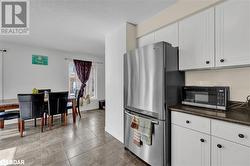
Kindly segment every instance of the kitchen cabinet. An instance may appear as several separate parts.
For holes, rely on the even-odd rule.
[[[209,69],[225,67],[250,66],[250,0],[228,0],[215,6],[181,20],[142,37],[138,39],[138,45],[139,47],[161,41],[167,42],[179,47],[179,70],[186,70]]]
[[[211,127],[211,135],[229,140],[229,141],[244,145],[250,147],[250,127],[242,125],[226,122],[218,120],[212,120]]]
[[[210,166],[210,136],[196,131],[179,126],[172,124],[172,144],[171,142],[172,156],[171,160],[172,162],[172,166]]]
[[[172,44],[172,46],[177,47],[178,45],[178,23],[174,23],[174,24],[169,25],[158,30],[147,35],[143,36],[138,39],[138,47],[141,47],[146,45],[151,44],[158,42],[164,41],[168,43]]]
[[[155,42],[159,42],[164,41],[168,43],[172,44],[172,46],[177,47],[178,45],[178,23],[174,23],[174,24],[169,25],[156,31],[155,34]]]
[[[203,68],[210,68],[214,67],[214,12],[214,8],[211,8],[204,11],[189,17],[179,22],[179,66],[180,70],[200,69]]]
[[[250,126],[241,125],[229,122],[225,122],[220,120],[216,120],[204,117],[197,116],[179,112],[171,111],[171,154],[172,166],[239,166],[250,166]]]
[[[215,12],[216,42],[216,67],[243,65],[250,65],[250,0],[229,0],[220,4],[215,7]]]
[[[184,114],[180,112],[172,112],[171,117],[172,122],[170,123],[174,124],[187,128],[198,131],[203,133],[210,134],[210,122],[211,120],[207,118],[196,116],[195,116],[188,114]]]
[[[250,148],[239,144],[235,143],[222,139],[214,137],[212,137],[212,148],[211,146],[212,151],[211,166],[249,166],[250,164]]]
[[[149,34],[148,34],[139,38],[138,41],[138,47],[142,47],[146,45],[153,44],[155,41],[155,33],[154,32]]]

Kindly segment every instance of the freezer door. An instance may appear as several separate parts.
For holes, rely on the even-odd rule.
[[[165,126],[165,121],[156,120],[152,119],[153,124],[152,145],[148,145],[144,144],[139,147],[133,143],[134,129],[130,127],[132,120],[132,119],[134,115],[125,111],[125,131],[124,129],[125,138],[124,143],[125,141],[125,147],[147,163],[153,166],[162,166],[167,165],[163,163],[167,161],[166,160],[167,155],[166,155],[164,150],[165,144],[164,130]]]
[[[133,111],[137,111],[150,116],[160,119],[165,120],[164,95],[164,51],[164,43],[162,42],[143,47],[135,51],[130,52],[125,55],[124,66],[125,74],[124,72],[125,79],[124,77],[125,95],[125,108]]]

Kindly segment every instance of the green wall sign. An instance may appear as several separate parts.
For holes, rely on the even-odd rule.
[[[48,56],[36,55],[32,55],[32,64],[41,65],[48,65]]]

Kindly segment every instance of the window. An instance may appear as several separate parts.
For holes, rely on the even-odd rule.
[[[75,63],[71,62],[69,64],[69,91],[70,95],[75,95],[76,91],[80,89],[81,85],[81,83],[77,76],[77,75],[74,64]],[[96,98],[96,69],[94,65],[92,65],[92,66],[89,79],[86,84],[86,86],[84,92],[84,96],[85,98],[88,94],[90,97],[91,98]]]

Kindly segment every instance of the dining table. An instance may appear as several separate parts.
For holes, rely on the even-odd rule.
[[[18,99],[0,99],[0,112],[2,112],[8,110],[14,110],[19,108],[19,104]],[[77,111],[76,109],[77,105],[77,101],[76,97],[72,96],[69,96],[68,98],[68,102],[72,104],[72,113],[73,123],[77,122],[76,121]],[[45,102],[48,102],[48,100],[45,100]]]

